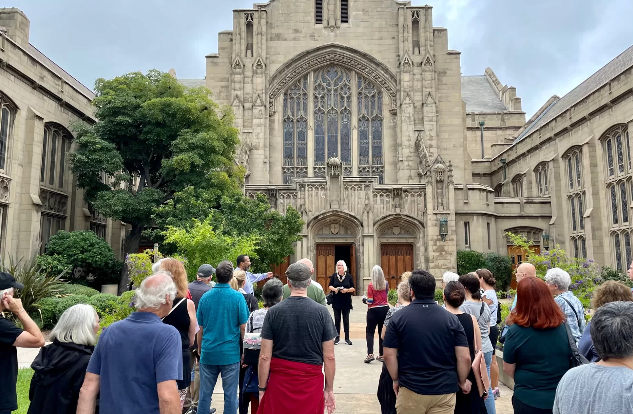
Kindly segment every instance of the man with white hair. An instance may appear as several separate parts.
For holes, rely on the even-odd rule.
[[[310,269],[311,279],[310,277],[310,283],[307,289],[307,296],[314,301],[322,305],[327,306],[325,294],[321,285],[315,281],[312,277],[314,274],[314,269],[312,261],[306,258],[304,258],[297,262],[303,264]],[[283,299],[290,297],[291,293],[290,286],[287,284],[283,286]]]
[[[584,310],[583,306],[579,299],[572,292],[568,290],[571,283],[571,278],[568,272],[560,268],[554,268],[548,270],[545,276],[545,281],[548,287],[554,296],[556,302],[566,316],[568,324],[575,339],[577,344],[581,338],[586,325]]]
[[[13,298],[15,289],[24,289],[23,285],[17,282],[11,274],[4,272],[0,272],[0,399],[0,414],[8,414],[18,409],[17,402],[16,387],[18,371],[17,347],[32,348],[39,348],[44,346],[44,338],[38,327],[23,308],[21,300]],[[5,311],[13,313],[25,328],[21,330],[11,321],[3,316]]]
[[[442,288],[444,289],[449,282],[453,281],[457,281],[459,280],[459,276],[458,274],[453,272],[448,271],[443,274],[442,283]]]
[[[96,397],[100,394],[100,409],[100,414],[136,413],[161,414],[181,414],[180,398],[176,380],[182,380],[183,371],[180,333],[173,326],[162,323],[162,319],[171,311],[177,289],[171,277],[165,273],[159,273],[145,279],[136,291],[134,303],[137,310],[126,319],[113,324],[104,330],[88,366],[86,376],[80,392],[77,414],[95,414]]]

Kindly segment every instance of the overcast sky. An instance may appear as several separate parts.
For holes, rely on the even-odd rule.
[[[552,94],[563,95],[633,44],[633,0],[427,0],[434,8],[434,25],[448,28],[449,48],[462,51],[462,75],[481,75],[489,65],[504,84],[515,86],[529,118]],[[76,0],[7,0],[4,6],[19,7],[31,21],[30,42],[88,87],[92,88],[97,77],[111,78],[127,72],[154,68],[165,71],[175,67],[179,78],[203,78],[205,74],[205,55],[217,52],[217,32],[232,29],[232,9],[253,7],[253,0],[116,0],[98,1]],[[425,0],[413,0],[412,5],[426,4]]]

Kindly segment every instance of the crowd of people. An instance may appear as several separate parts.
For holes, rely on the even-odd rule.
[[[340,344],[342,319],[345,343],[351,345],[349,318],[356,286],[344,260],[338,262],[326,290],[314,281],[314,264],[306,258],[288,266],[286,286],[271,273],[251,274],[249,256],[238,256],[236,269],[230,261],[199,266],[196,280],[189,284],[182,262],[166,257],[153,265],[153,273],[136,288],[133,302],[136,312],[100,332],[98,313],[89,305],[78,304],[64,311],[50,335],[50,345],[13,293],[24,287],[9,274],[0,272],[0,414],[7,414],[16,409],[17,347],[41,348],[32,365],[29,414],[195,413],[210,414],[216,383],[221,376],[225,414],[333,413],[336,408],[333,383],[336,369],[335,346]],[[442,278],[443,306],[435,302],[436,278],[424,269],[404,273],[397,287],[397,306],[391,307],[388,301],[388,285],[381,267],[374,265],[363,301],[366,305],[366,363],[383,362],[376,392],[382,413],[496,414],[495,400],[499,398],[499,369],[495,349],[500,341],[503,345],[503,372],[515,381],[512,402],[515,414],[592,414],[633,412],[633,290],[621,282],[608,281],[596,288],[592,300],[593,315],[589,324],[581,301],[569,289],[572,280],[566,271],[554,267],[541,280],[532,264],[523,263],[516,268],[517,292],[501,332],[501,307],[495,291],[495,276],[485,268],[461,276],[448,271]],[[253,291],[253,282],[264,281],[261,308]],[[3,314],[8,311],[20,322],[21,328]],[[377,328],[379,340],[376,357],[373,340]],[[326,303],[332,305],[334,318],[330,316]]]

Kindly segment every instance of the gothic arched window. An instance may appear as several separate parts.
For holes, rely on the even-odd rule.
[[[359,175],[364,176],[375,175],[379,177],[379,182],[383,183],[384,165],[382,149],[383,135],[383,119],[382,112],[383,98],[382,91],[376,88],[374,84],[368,80],[359,76],[358,79],[358,109],[359,113],[358,120],[359,148]]]
[[[0,91],[0,170],[6,170],[7,168],[6,164],[8,151],[7,150],[13,126],[16,110],[7,98],[6,99]]]
[[[288,184],[295,178],[308,177],[307,146],[308,86],[308,76],[305,76],[287,90],[284,95],[283,112],[283,170],[284,184]]]

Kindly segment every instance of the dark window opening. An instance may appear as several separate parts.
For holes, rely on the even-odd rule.
[[[323,24],[323,0],[316,0],[315,7],[315,20],[316,24]]]
[[[335,245],[335,263],[342,259],[345,263],[349,272],[351,273],[351,247],[348,243],[347,245]],[[336,268],[332,271],[332,272],[336,272]],[[357,275],[351,275],[355,277]]]
[[[413,50],[413,54],[418,55],[421,53],[420,50],[420,24],[419,19],[414,18],[412,22],[412,36]]]
[[[253,22],[253,17],[254,17],[252,13],[246,13],[246,49],[245,53],[247,58],[253,58],[253,39],[254,35]]]
[[[349,1],[347,0],[341,0],[341,22],[344,23],[349,23],[349,10],[348,5],[349,7]]]

